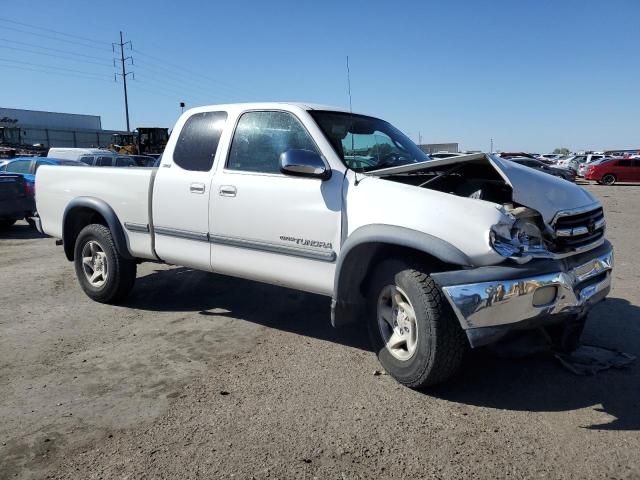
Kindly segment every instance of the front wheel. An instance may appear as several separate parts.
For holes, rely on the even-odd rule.
[[[601,180],[601,183],[605,185],[611,185],[615,184],[616,180],[616,177],[612,174],[607,174],[603,176]]]
[[[76,240],[75,247],[74,263],[77,277],[82,288],[87,295],[94,300],[101,303],[117,304],[126,298],[133,286],[136,276],[136,261],[124,258],[117,250],[110,230],[105,226],[98,224],[91,224],[82,229]]]
[[[419,388],[431,386],[444,382],[455,374],[461,366],[468,343],[466,337],[439,287],[435,283],[427,274],[400,261],[390,260],[382,263],[375,270],[369,291],[369,331],[374,348],[384,369],[400,383],[412,388]]]

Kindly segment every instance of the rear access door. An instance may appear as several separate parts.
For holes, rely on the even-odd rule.
[[[218,151],[218,144],[228,115],[224,111],[195,113],[187,118],[183,124],[175,127],[180,133],[177,139],[171,138],[163,155],[161,164],[158,170],[153,188],[152,209],[152,220],[155,238],[155,251],[160,258],[169,263],[187,266],[202,270],[211,270],[209,233],[209,201],[213,167]]]

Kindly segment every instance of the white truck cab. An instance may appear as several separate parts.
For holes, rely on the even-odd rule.
[[[333,108],[293,103],[255,103],[208,106],[188,110],[178,120],[157,169],[95,169],[41,168],[36,175],[39,229],[63,241],[66,257],[74,262],[80,284],[89,297],[104,303],[122,303],[133,286],[138,261],[158,261],[285,286],[333,297],[331,319],[334,326],[362,321],[383,366],[398,381],[412,388],[444,382],[460,368],[465,349],[501,341],[521,329],[548,328],[554,339],[567,348],[578,339],[589,308],[609,292],[613,258],[612,247],[606,239],[603,209],[594,197],[577,185],[483,153],[433,160],[426,156],[411,140],[386,121]]]

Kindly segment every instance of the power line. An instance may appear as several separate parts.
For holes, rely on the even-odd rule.
[[[112,83],[112,81],[96,77],[88,76],[81,74],[72,74],[49,69],[40,67],[34,68],[25,67],[18,65],[6,65],[11,67],[11,69],[17,69],[25,71],[29,71],[33,72],[59,75],[68,77],[99,81],[103,82]],[[0,62],[7,62],[4,60],[0,59]]]
[[[2,38],[0,38],[0,42],[4,42],[36,48],[44,50],[76,56],[85,58],[101,60],[107,60],[107,57],[100,57],[93,55],[88,55],[67,50],[53,48],[49,47],[45,47],[35,44],[13,40]]]
[[[0,17],[0,22],[10,23],[14,24],[46,31],[60,35],[66,36],[72,38],[80,39],[86,41],[91,42],[105,46],[108,45],[108,42],[95,40],[90,38],[58,31],[52,29],[34,25]]]
[[[43,52],[39,52],[35,50],[27,49],[5,45],[0,45],[0,48],[8,49],[25,52],[33,54],[62,59],[70,61],[79,62],[96,65],[107,67],[112,67],[112,65],[105,63],[101,63],[88,60],[84,59],[80,59],[67,56],[60,55]]]
[[[243,89],[240,90],[230,85],[197,72],[192,71],[186,68],[182,65],[175,64],[168,61],[140,51],[136,49],[137,54],[146,57],[162,62],[162,64],[156,64],[161,65],[161,69],[162,68],[168,69],[163,64],[169,65],[175,68],[170,71],[176,71],[175,69],[183,74],[187,74],[191,76],[199,77],[209,82],[217,84],[222,87],[230,90],[236,93],[255,95],[253,93]]]
[[[103,51],[107,51],[107,48],[103,48],[92,45],[77,42],[76,40],[71,40],[38,33],[24,30],[13,27],[3,26],[3,29],[16,31],[18,32],[50,39],[57,41],[71,43],[77,46],[81,46],[87,48],[91,48]]]
[[[88,72],[71,69],[50,65],[46,65],[10,59],[0,58],[0,61],[38,67],[50,69],[55,70],[59,70],[73,73],[80,74],[87,76],[93,76],[97,79],[101,79],[107,80],[99,74],[92,72]]]
[[[181,86],[158,79],[154,77],[148,78],[141,75],[138,75],[132,85],[136,83],[150,84],[150,85],[160,89],[173,92],[180,96],[184,97],[188,96],[192,99],[196,99],[203,100],[196,102],[204,104],[211,103],[210,99],[205,100],[206,94],[197,92],[190,91]]]
[[[184,80],[170,76],[170,81],[166,78],[157,76],[153,76],[148,79],[153,82],[161,83],[178,88],[183,91],[197,91],[198,94],[208,97],[223,98],[219,92],[212,91],[212,89],[193,85],[184,84]],[[142,66],[136,61],[136,66],[144,72],[153,73],[153,70],[149,70],[147,66]],[[145,76],[138,76],[143,79],[147,79]],[[179,82],[178,84],[171,80]]]

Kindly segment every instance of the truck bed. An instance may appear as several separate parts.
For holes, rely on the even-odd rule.
[[[151,183],[156,169],[150,168],[115,168],[105,167],[85,168],[58,166],[53,167],[43,166],[38,171],[36,177],[36,205],[42,224],[42,228],[45,233],[56,238],[62,238],[62,222],[65,209],[71,200],[78,197],[90,197],[102,200],[113,209],[126,233],[129,251],[136,257],[153,259],[154,255],[152,251],[151,236],[147,233],[127,231],[124,223],[143,225],[150,224],[149,217],[150,207],[149,203]]]

